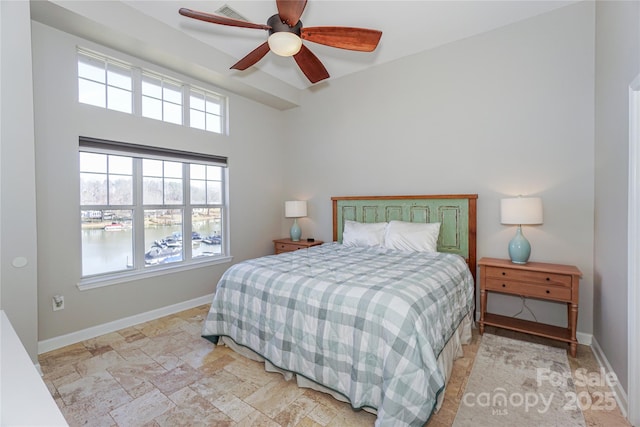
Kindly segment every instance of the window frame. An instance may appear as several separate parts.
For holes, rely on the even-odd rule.
[[[188,89],[189,85],[156,73],[153,73],[147,70],[142,70],[141,77],[141,88],[140,92],[141,104],[140,116],[143,117],[183,126],[186,126],[189,113],[185,107],[185,93]],[[160,104],[160,112],[161,118],[153,117],[149,115],[145,115],[144,106],[145,99],[158,101]],[[168,119],[167,106],[179,107],[180,111],[180,123]],[[144,92],[144,83],[152,84],[158,87],[160,92],[158,96]],[[179,93],[180,103],[167,98],[166,94],[166,90],[171,90]],[[158,84],[151,83],[151,80],[156,80]],[[169,88],[166,86],[174,86]]]
[[[78,83],[78,101],[81,103],[120,112],[127,114],[134,114],[135,76],[131,65],[114,59],[95,54],[89,51],[79,50],[77,63]],[[80,92],[81,81],[94,84],[98,84],[102,86],[104,105],[98,105],[94,103],[84,102],[80,100],[81,90]],[[110,95],[111,89],[119,91],[125,91],[129,93],[129,100],[128,111],[110,107],[110,98],[113,99]],[[103,71],[103,81],[99,81],[87,76],[80,76],[80,63],[83,58],[88,66],[93,61],[95,68],[99,63]],[[110,73],[118,74],[115,70],[120,72],[119,74],[127,75],[130,81],[129,90],[115,84],[110,78]]]
[[[194,86],[189,86],[185,94],[186,105],[185,109],[188,109],[188,125],[192,128],[220,134],[224,133],[226,128],[225,122],[227,111],[225,97],[219,95],[200,87]],[[204,114],[204,128],[195,126],[192,123],[192,112],[194,110],[203,114]],[[220,128],[220,132],[217,132],[208,128],[208,116],[217,116]],[[191,99],[194,95],[203,96],[204,109],[197,108],[191,105]],[[217,114],[208,111],[207,104],[209,99],[213,99],[217,100],[217,104],[220,112]]]
[[[103,273],[92,274],[84,276],[81,267],[78,289],[85,290],[115,284],[142,278],[152,277],[172,272],[184,271],[229,262],[233,259],[229,252],[228,189],[228,166],[226,157],[208,155],[197,153],[102,140],[84,137],[80,137],[78,156],[83,152],[129,157],[133,158],[132,167],[133,205],[101,205],[97,204],[83,205],[80,200],[79,211],[132,210],[132,240],[133,268]],[[182,244],[182,260],[165,264],[145,265],[144,255],[148,248],[145,245],[145,236],[144,217],[145,211],[157,209],[182,209],[182,233],[191,239],[193,211],[201,208],[220,209],[220,234],[222,238],[220,255],[193,257],[192,244]],[[143,159],[161,160],[181,163],[183,175],[182,182],[183,199],[182,204],[145,205],[143,199],[143,175],[142,166]],[[190,176],[190,164],[208,165],[220,167],[220,189],[221,193],[219,203],[192,204],[190,198],[191,181]],[[80,237],[80,253],[82,266],[82,241]],[[77,225],[82,226],[82,214]],[[82,173],[78,167],[78,178]]]
[[[82,104],[158,121],[178,126],[182,126],[223,136],[229,136],[229,126],[228,122],[229,102],[228,96],[212,90],[206,89],[199,85],[195,85],[178,78],[161,73],[147,67],[142,67],[81,47],[77,47],[76,63],[77,77],[77,102]],[[109,88],[122,89],[116,86],[109,85],[107,73],[110,65],[121,69],[125,69],[130,71],[132,85],[131,90],[132,103],[130,113],[119,109],[109,108],[108,93]],[[220,112],[219,116],[212,114],[218,118],[219,132],[206,126],[206,111],[205,115],[205,128],[191,126],[190,121],[191,110],[190,99],[192,92],[200,95],[204,94],[205,99],[217,100]],[[104,106],[81,101],[80,80],[103,85],[105,93]],[[82,57],[102,63],[105,71],[105,83],[81,77],[78,68]],[[143,102],[145,98],[154,99],[160,101],[162,119],[143,114]],[[160,98],[143,95],[142,87],[145,78],[159,80],[161,93]],[[180,107],[180,113],[181,123],[165,119],[165,103]],[[181,105],[165,99],[164,88],[165,84],[172,86],[171,91],[180,87]]]

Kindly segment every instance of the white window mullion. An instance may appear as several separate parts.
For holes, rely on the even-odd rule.
[[[184,126],[190,127],[190,93],[191,89],[189,85],[182,85],[182,101],[183,123]]]
[[[229,104],[227,97],[220,97],[220,124],[221,128],[220,130],[220,134],[225,135],[229,135],[229,120],[228,116]]]
[[[105,108],[108,108],[109,104],[108,87],[108,64],[106,60],[104,62],[104,90]]]
[[[165,110],[164,91],[164,81],[165,80],[161,79],[159,80],[160,86],[160,96],[161,116],[161,120],[165,122]]]
[[[133,214],[134,234],[133,250],[135,263],[134,264],[135,270],[144,270],[145,266],[144,253],[145,255],[144,236],[144,215],[143,196],[142,159],[138,158],[135,158],[133,164],[134,188],[134,210]]]
[[[189,163],[183,163],[183,207],[184,205],[183,214],[183,247],[185,260],[190,260],[193,258],[192,253],[193,253],[192,234],[193,227],[192,220],[192,211],[190,197],[190,172]]]
[[[142,117],[142,70],[139,68],[132,68],[133,100],[133,115],[138,117]]]

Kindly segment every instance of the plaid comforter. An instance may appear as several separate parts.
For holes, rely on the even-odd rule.
[[[370,407],[377,410],[377,425],[423,425],[431,415],[438,395],[444,387],[444,377],[437,367],[436,359],[464,317],[473,307],[474,283],[467,265],[460,256],[442,253],[413,253],[374,248],[348,248],[336,243],[328,243],[308,249],[245,261],[230,267],[220,280],[201,335],[214,341],[220,336],[227,336],[257,353],[279,368],[292,371],[346,396],[354,408]]]

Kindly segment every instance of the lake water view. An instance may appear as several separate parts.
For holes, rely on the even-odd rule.
[[[133,229],[126,224],[122,229],[105,230],[104,228],[83,228],[81,233],[82,241],[83,276],[120,271],[130,269],[133,261],[132,238]],[[159,253],[160,249],[154,242],[159,242],[173,236],[182,235],[182,225],[177,223],[172,225],[158,225],[145,228],[145,254],[153,249],[152,255]],[[208,244],[201,241],[194,241],[192,245],[192,254],[194,258],[198,257],[219,255],[221,251],[221,244]],[[219,230],[219,220],[207,220],[194,222],[192,230],[204,238],[218,233],[213,230]],[[147,258],[147,265],[150,266],[162,262],[180,261],[184,256],[184,251],[176,244],[171,244],[175,248],[162,251],[163,254],[171,253],[179,255],[168,259],[164,257]],[[188,232],[186,241],[190,240]]]

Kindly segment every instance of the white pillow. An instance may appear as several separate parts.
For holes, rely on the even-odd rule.
[[[385,231],[387,224],[386,222],[378,223],[362,223],[349,220],[345,220],[343,232],[343,245],[349,247],[360,247],[383,246]]]
[[[384,239],[384,246],[387,248],[405,251],[424,252],[437,252],[437,244],[440,227],[440,223],[413,223],[393,220],[389,222]]]

